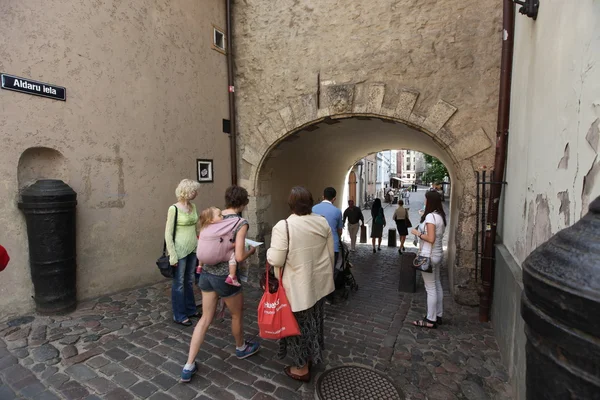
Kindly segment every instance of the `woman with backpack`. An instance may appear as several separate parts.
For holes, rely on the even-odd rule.
[[[197,264],[196,252],[197,240],[197,228],[198,216],[195,205],[190,201],[195,199],[200,186],[198,182],[190,179],[183,179],[176,188],[177,203],[169,207],[167,218],[165,233],[166,246],[168,251],[170,264],[174,267],[171,293],[173,317],[175,323],[186,326],[192,326],[191,317],[199,318],[200,314],[197,311],[193,290],[194,275]]]
[[[386,225],[386,222],[382,205],[380,198],[376,198],[371,209],[372,222],[371,237],[372,239],[373,253],[376,253],[376,246],[375,248],[376,239],[378,239],[378,245],[377,250],[381,251],[381,245],[383,233],[383,229]]]
[[[191,340],[188,358],[181,375],[181,382],[189,382],[197,370],[195,359],[204,340],[207,331],[215,315],[218,299],[222,298],[231,315],[231,327],[235,342],[235,355],[240,359],[246,358],[256,353],[260,346],[257,342],[244,341],[243,320],[243,299],[242,286],[227,285],[226,280],[229,274],[229,263],[232,251],[235,255],[235,259],[239,264],[255,253],[256,249],[252,247],[246,251],[245,242],[249,226],[248,222],[239,216],[249,202],[247,189],[233,185],[226,190],[225,197],[226,208],[221,212],[223,219],[219,225],[226,228],[226,234],[216,228],[212,234],[223,235],[210,243],[210,237],[204,238],[201,231],[198,241],[198,255],[203,264],[198,284],[202,294],[202,316],[195,328]],[[229,244],[229,248],[224,251],[223,246]],[[215,259],[215,252],[219,260]]]

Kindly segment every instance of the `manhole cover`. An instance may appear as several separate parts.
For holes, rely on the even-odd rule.
[[[369,399],[394,400],[400,400],[403,398],[390,379],[383,375],[373,370],[364,367],[354,366],[339,366],[326,371],[319,377],[316,387],[316,395],[319,400],[365,400]]]

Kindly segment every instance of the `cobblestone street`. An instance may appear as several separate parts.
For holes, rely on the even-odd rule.
[[[420,330],[411,326],[411,321],[422,318],[425,313],[425,293],[421,282],[415,295],[397,292],[399,255],[396,248],[388,248],[385,240],[380,253],[372,254],[370,244],[362,244],[351,257],[359,290],[350,294],[348,301],[326,306],[326,365],[315,367],[311,384],[304,384],[288,379],[282,371],[287,362],[276,358],[276,342],[263,341],[260,353],[243,361],[236,359],[228,320],[217,322],[211,327],[197,360],[201,367],[190,384],[177,383],[185,359],[192,329],[171,323],[170,302],[170,284],[166,282],[81,303],[76,312],[64,317],[27,316],[0,323],[0,399],[135,399],[296,399],[313,399],[318,373],[324,369],[346,364],[367,366],[388,375],[408,399],[508,399],[512,398],[491,326],[478,322],[477,309],[455,305],[446,291],[444,323],[438,330]],[[260,294],[257,290],[246,287],[246,333],[249,339],[257,334],[256,309]],[[419,204],[414,200],[410,218],[416,223]],[[387,207],[386,216],[390,215],[395,207]]]

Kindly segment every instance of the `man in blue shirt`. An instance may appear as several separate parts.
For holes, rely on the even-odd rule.
[[[324,200],[312,208],[313,213],[321,215],[325,217],[332,231],[334,243],[334,249],[335,255],[334,268],[337,263],[340,249],[340,238],[342,233],[343,223],[342,214],[341,210],[334,206],[333,203],[335,201],[337,193],[333,187],[327,187],[324,191],[323,196]]]

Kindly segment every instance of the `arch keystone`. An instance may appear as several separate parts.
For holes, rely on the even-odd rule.
[[[344,114],[352,112],[355,88],[355,84],[345,84],[335,85],[322,85],[321,90],[321,101],[319,113],[319,117],[324,117],[339,114]]]
[[[431,111],[423,123],[423,127],[433,133],[437,133],[447,122],[451,117],[458,109],[456,107],[440,99],[433,107]]]

